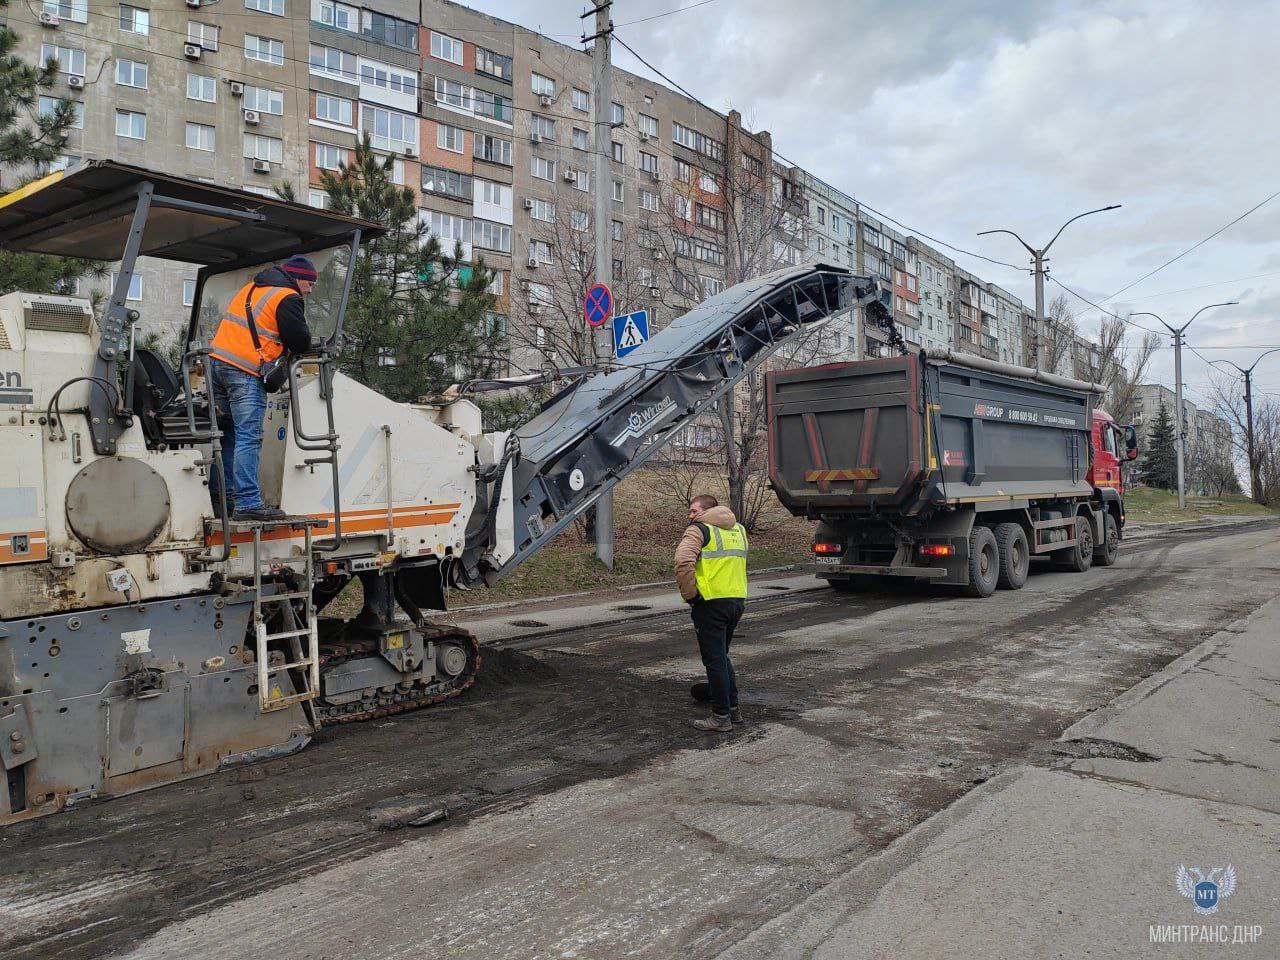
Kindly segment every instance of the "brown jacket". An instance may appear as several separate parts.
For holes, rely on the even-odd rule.
[[[725,529],[731,529],[737,522],[736,517],[728,507],[716,506],[703,511],[688,526],[675,551],[675,570],[677,585],[683,599],[687,602],[692,601],[697,595],[697,586],[695,572],[696,563],[705,544],[704,534],[698,523],[713,525]]]

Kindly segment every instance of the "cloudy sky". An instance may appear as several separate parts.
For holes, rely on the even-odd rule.
[[[975,237],[978,230],[1006,227],[1034,243],[1044,243],[1071,215],[1116,202],[1124,207],[1074,223],[1053,248],[1051,271],[1061,282],[1100,302],[1280,190],[1280,49],[1280,4],[1258,0],[1058,0],[785,0],[712,0],[696,8],[634,24],[697,0],[614,0],[617,34],[673,79],[716,109],[737,108],[758,128],[772,131],[776,151],[878,210],[954,245],[1012,263],[1024,263],[1025,253],[1010,236]],[[1260,351],[1253,345],[1280,345],[1280,202],[1280,196],[1175,263],[1103,304],[1120,313],[1148,309],[1179,325],[1204,304],[1238,299],[1241,305],[1205,312],[1189,331],[1189,341],[1211,358],[1228,358],[1246,366]],[[580,32],[581,0],[468,0],[469,5],[571,42]],[[958,263],[1033,303],[1028,274],[954,253]],[[1188,397],[1202,402],[1211,368],[1184,350]],[[1258,367],[1256,383],[1280,396],[1279,352]],[[1155,378],[1172,384],[1172,349],[1163,349],[1152,370]],[[616,64],[646,76],[646,67],[615,45]],[[1095,327],[1098,312],[1076,301],[1084,328]]]

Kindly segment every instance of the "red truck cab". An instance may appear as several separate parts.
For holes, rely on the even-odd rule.
[[[1095,491],[1095,500],[1108,510],[1114,517],[1118,528],[1124,528],[1124,509],[1123,505],[1124,485],[1122,464],[1138,456],[1136,434],[1133,427],[1117,425],[1113,417],[1101,408],[1094,408],[1092,415],[1091,454],[1087,480]]]

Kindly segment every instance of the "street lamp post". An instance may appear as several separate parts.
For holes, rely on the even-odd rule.
[[[1183,384],[1181,368],[1181,348],[1185,341],[1184,332],[1199,315],[1206,310],[1217,306],[1236,305],[1237,300],[1207,305],[1201,308],[1181,327],[1175,328],[1163,320],[1159,315],[1145,311],[1131,313],[1130,316],[1149,316],[1159,321],[1172,335],[1175,353],[1175,393],[1177,434],[1175,447],[1176,455],[1176,471],[1178,506],[1180,510],[1185,508],[1184,474],[1185,470],[1185,442],[1183,396]]]
[[[1248,368],[1244,368],[1228,360],[1212,361],[1216,363],[1225,363],[1233,367],[1242,374],[1245,387],[1244,398],[1246,406],[1246,422],[1247,456],[1249,467],[1251,497],[1258,503],[1259,475],[1258,464],[1255,455],[1251,380],[1253,371],[1263,358],[1280,350],[1280,346],[1268,350],[1258,356]]]
[[[1049,250],[1068,225],[1086,216],[1119,208],[1121,204],[1116,204],[1078,214],[1064,223],[1050,241],[1041,248],[1037,249],[1028,244],[1014,231],[1006,229],[999,229],[980,231],[977,236],[999,233],[1006,233],[1014,237],[1028,252],[1032,258],[1035,279],[1036,323],[1035,337],[1036,341],[1036,371],[1042,370],[1043,344],[1045,340],[1044,289],[1044,263]]]

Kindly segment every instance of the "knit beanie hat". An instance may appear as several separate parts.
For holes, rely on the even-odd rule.
[[[293,255],[281,265],[281,269],[296,280],[315,282],[317,278],[318,273],[313,263],[306,257],[302,255]]]

